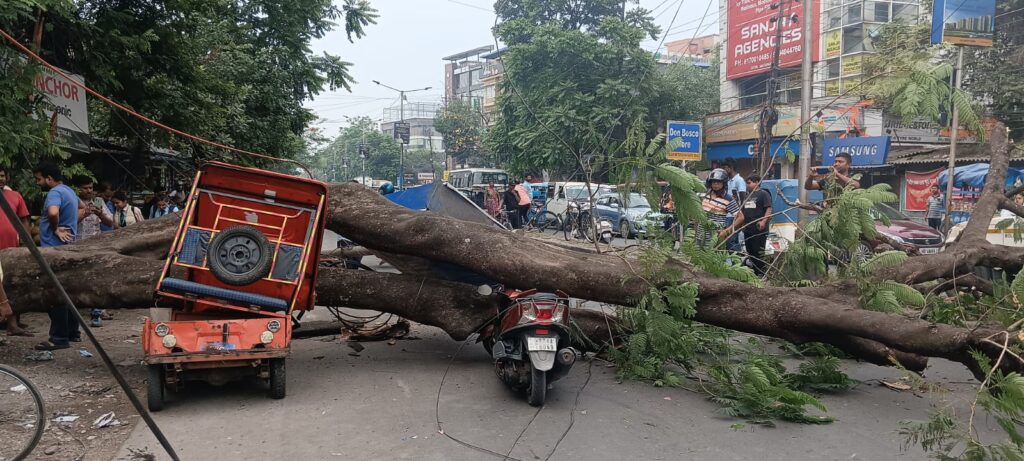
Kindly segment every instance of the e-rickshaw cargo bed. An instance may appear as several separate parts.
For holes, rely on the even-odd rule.
[[[169,254],[156,288],[157,299],[174,299],[178,306],[154,311],[170,311],[161,319],[147,318],[143,326],[142,343],[149,374],[150,409],[161,410],[167,385],[178,389],[184,380],[204,380],[219,383],[249,370],[269,382],[270,397],[281,398],[285,395],[284,360],[290,349],[292,312],[312,309],[315,303],[315,285],[325,221],[327,186],[321,182],[258,169],[213,162],[202,165],[196,176]]]

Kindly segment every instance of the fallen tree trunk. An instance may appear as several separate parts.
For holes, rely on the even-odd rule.
[[[544,242],[522,234],[401,208],[356,183],[331,185],[327,226],[382,257],[415,258],[461,267],[508,286],[564,291],[574,297],[616,305],[632,305],[652,288],[634,259],[618,254],[603,254]],[[1002,346],[991,339],[1000,331],[959,328],[902,316],[860,310],[854,284],[809,288],[757,288],[735,281],[718,278],[674,259],[668,263],[682,277],[662,283],[695,282],[699,287],[696,321],[738,331],[780,338],[796,343],[825,342],[873,363],[888,364],[894,360],[911,370],[923,370],[927,357],[942,357],[961,362],[978,371],[968,352],[977,348],[995,359]],[[80,307],[149,307],[151,294],[176,222],[169,217],[110,233],[66,247],[43,251]],[[318,294],[320,303],[386,312],[443,329],[456,339],[466,338],[482,326],[497,310],[497,297],[478,295],[475,285],[441,280],[424,269],[398,275],[321,267]],[[883,277],[913,284],[943,278],[962,270],[965,262],[1020,267],[1023,259],[1017,249],[993,248],[982,240],[988,219],[983,224],[971,222],[962,242],[943,254],[914,257]],[[17,311],[49,309],[53,293],[23,249],[11,249],[0,252],[7,275],[5,286]],[[1005,134],[993,138],[992,188],[987,187],[977,212],[979,216],[1004,204],[1001,187],[1008,161]],[[619,328],[599,313],[581,312],[577,317],[582,331],[596,338],[611,339]],[[1019,360],[1003,360],[1005,369],[1021,371],[1024,366]]]

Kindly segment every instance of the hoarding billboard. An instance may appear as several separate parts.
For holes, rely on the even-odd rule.
[[[996,5],[996,0],[934,0],[932,24],[932,44],[944,43],[956,45],[977,46],[987,47],[993,45],[995,29]]]
[[[776,45],[780,47],[780,67],[792,67],[801,65],[803,37],[802,24],[806,16],[803,11],[802,2],[794,1],[777,3],[760,0],[728,0],[727,10],[728,30],[726,45],[726,77],[730,80],[768,72],[772,66]],[[813,2],[814,10],[810,15],[814,34],[812,38],[813,48],[811,55],[814,62],[819,60],[820,2]],[[781,4],[783,9],[782,21],[777,21],[779,14],[778,8],[772,8],[772,4]],[[782,37],[780,45],[776,43],[779,22],[782,28]]]

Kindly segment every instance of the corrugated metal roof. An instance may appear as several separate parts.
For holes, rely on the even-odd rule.
[[[895,147],[889,155],[888,163],[895,166],[917,164],[947,164],[950,146],[901,146]],[[956,164],[966,163],[984,162],[990,160],[989,145],[967,144],[958,146]],[[1016,146],[1011,153],[1011,160],[1017,161],[1024,160],[1024,150]]]

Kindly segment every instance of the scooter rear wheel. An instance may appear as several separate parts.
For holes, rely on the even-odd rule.
[[[533,367],[532,369],[530,385],[528,392],[528,403],[532,406],[543,406],[545,402],[547,386],[546,372]]]

